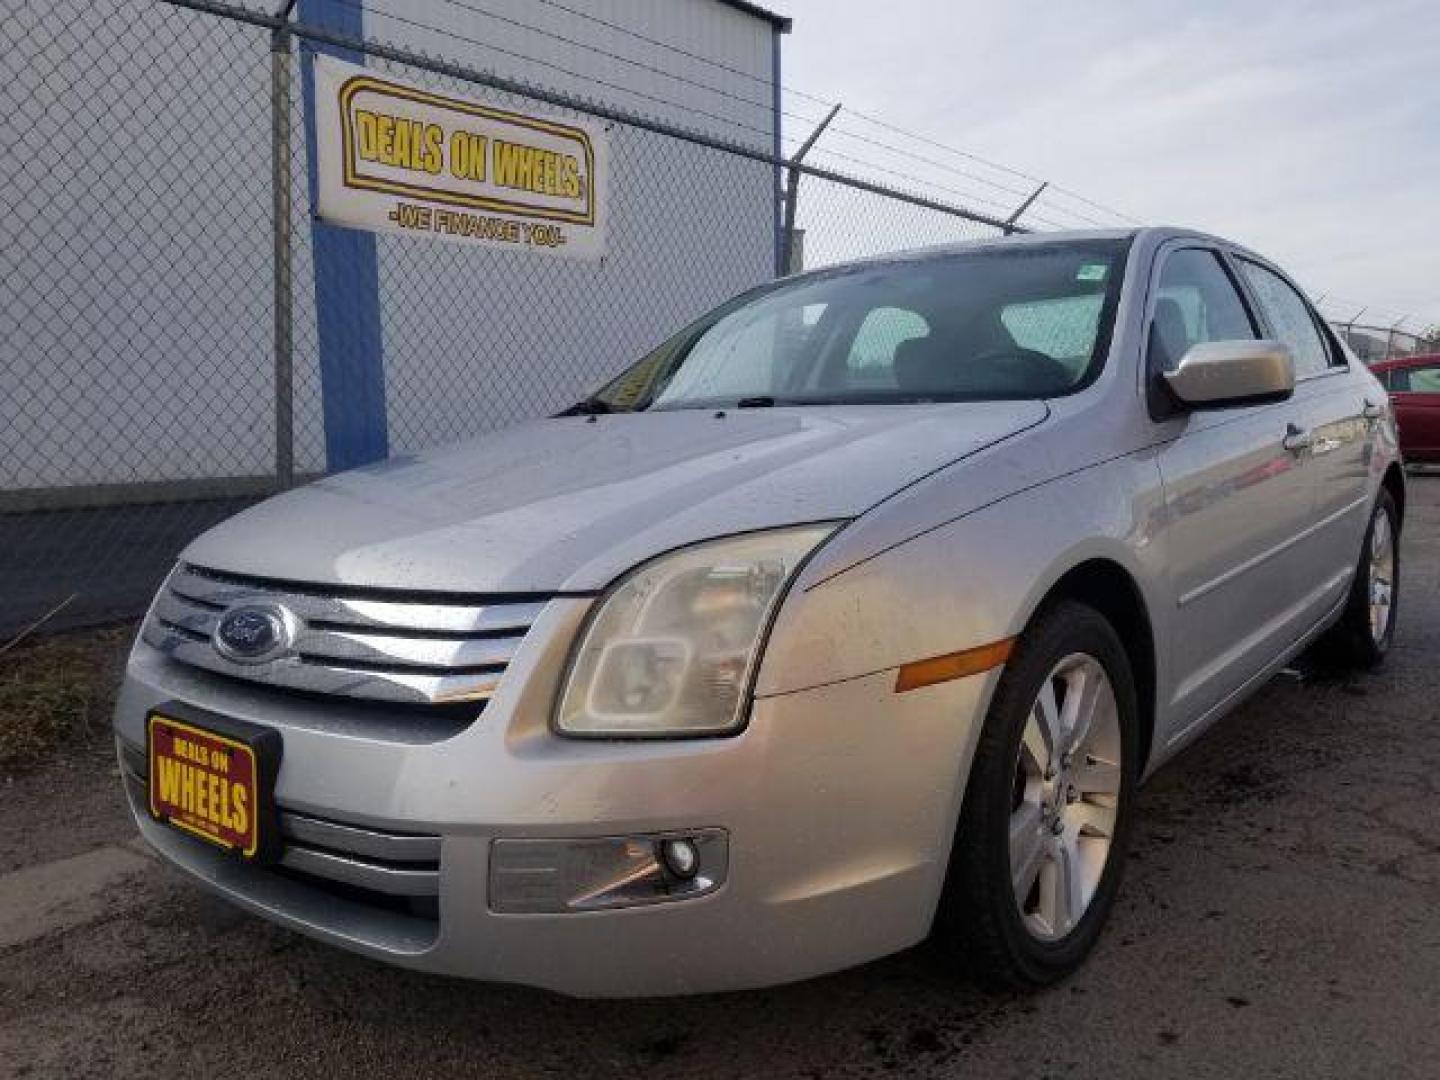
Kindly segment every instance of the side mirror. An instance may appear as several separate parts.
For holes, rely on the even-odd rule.
[[[1175,369],[1162,375],[1165,385],[1182,405],[1192,408],[1227,408],[1281,401],[1291,397],[1295,386],[1294,357],[1288,346],[1274,340],[1239,340],[1197,343],[1188,349]]]

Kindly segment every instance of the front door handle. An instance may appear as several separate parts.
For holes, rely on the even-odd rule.
[[[1383,405],[1373,402],[1370,398],[1365,398],[1362,415],[1367,420],[1378,420],[1384,417],[1385,411]]]
[[[1282,443],[1285,450],[1298,455],[1312,446],[1312,437],[1310,432],[1292,422],[1287,425],[1286,433]]]

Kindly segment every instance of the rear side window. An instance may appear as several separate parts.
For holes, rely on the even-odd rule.
[[[1207,249],[1187,248],[1168,255],[1162,269],[1156,304],[1152,318],[1148,347],[1151,370],[1172,371],[1190,346],[1204,342],[1256,339],[1257,334],[1238,292],[1215,252]]]
[[[1276,337],[1294,352],[1297,379],[1322,373],[1332,364],[1331,352],[1306,303],[1299,293],[1277,274],[1258,264],[1242,259],[1240,263],[1243,273]]]

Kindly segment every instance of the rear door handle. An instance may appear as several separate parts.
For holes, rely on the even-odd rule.
[[[1368,420],[1378,420],[1384,417],[1385,411],[1383,406],[1374,402],[1368,398],[1365,398],[1362,416]]]
[[[1282,443],[1284,449],[1292,453],[1299,454],[1310,448],[1312,444],[1312,437],[1310,432],[1292,422],[1287,425],[1286,433]]]

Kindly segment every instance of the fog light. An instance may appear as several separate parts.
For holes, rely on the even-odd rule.
[[[569,839],[496,838],[491,844],[489,875],[489,907],[502,915],[592,911],[681,901],[706,895],[720,889],[728,874],[728,835],[723,828],[690,829],[680,835],[660,833]]]
[[[676,877],[682,880],[692,879],[697,873],[699,866],[699,856],[694,844],[689,839],[667,839],[661,843],[661,858],[667,870]]]

